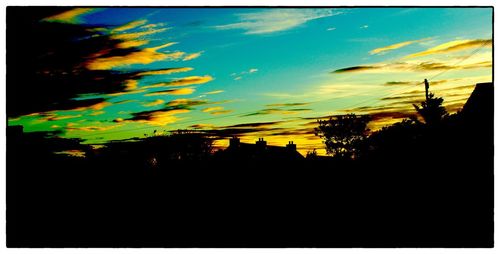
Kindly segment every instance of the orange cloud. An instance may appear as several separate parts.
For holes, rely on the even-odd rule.
[[[377,48],[371,51],[370,52],[371,55],[376,54],[384,53],[384,52],[396,49],[410,45],[416,43],[421,42],[427,40],[429,40],[429,38],[424,39],[416,40],[402,42],[379,48]]]
[[[412,58],[430,55],[433,54],[440,54],[470,49],[471,48],[484,47],[482,46],[492,47],[492,39],[476,39],[474,40],[457,40],[448,42],[429,49],[424,51],[418,52],[407,56],[404,58]]]
[[[113,29],[111,32],[113,33],[120,32],[128,30],[133,29],[140,26],[145,24],[146,22],[147,24],[147,20],[136,20],[138,21],[133,21],[118,27]]]
[[[148,107],[150,107],[160,105],[164,103],[165,103],[165,101],[160,99],[158,99],[156,100],[148,103],[144,103],[143,106]]]
[[[161,53],[156,51],[162,48],[168,47],[176,43],[168,43],[155,47],[142,49],[142,50],[129,53],[128,55],[120,56],[105,57],[95,58],[91,60],[86,63],[86,68],[90,70],[108,70],[112,69],[116,67],[125,66],[135,64],[147,64],[158,61],[165,60],[173,60],[181,58],[184,54],[184,52]]]
[[[168,82],[164,82],[147,86],[142,87],[145,88],[156,88],[160,87],[179,86],[185,86],[190,85],[203,84],[213,80],[212,76],[207,75],[205,76],[193,76],[181,78]]]
[[[151,75],[166,75],[174,73],[185,72],[193,70],[193,68],[189,67],[181,67],[179,68],[171,68],[159,70],[149,71],[142,72],[136,75],[142,76]]]
[[[208,112],[215,111],[219,111],[224,109],[224,108],[219,106],[217,107],[211,107],[203,109],[202,112]]]
[[[150,96],[167,95],[186,95],[191,94],[196,90],[192,88],[181,88],[179,89],[171,89],[154,92],[149,93],[144,95],[145,96]]]
[[[130,33],[116,34],[110,35],[111,39],[121,40],[125,41],[137,39],[142,37],[148,35],[159,33],[167,30],[167,28],[163,28],[159,29],[154,29],[146,31],[140,32]]]
[[[124,41],[116,45],[117,48],[127,48],[138,47],[146,44],[150,42],[147,40],[131,40],[129,41]]]
[[[77,23],[81,23],[81,16],[97,11],[97,9],[93,8],[74,8],[74,9],[66,11],[62,13],[55,15],[42,19],[42,21],[49,22],[70,23],[76,24]]]

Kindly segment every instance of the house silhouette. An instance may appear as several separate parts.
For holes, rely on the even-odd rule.
[[[218,156],[224,159],[233,160],[257,160],[301,160],[305,158],[297,151],[296,144],[291,141],[283,147],[279,146],[268,145],[264,138],[260,138],[253,144],[246,143],[242,143],[238,137],[232,137],[229,141],[229,146],[223,151],[219,152]]]

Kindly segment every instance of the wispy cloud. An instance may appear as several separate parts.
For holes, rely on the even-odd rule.
[[[222,93],[225,91],[223,90],[216,90],[212,91],[204,93],[205,95],[216,94]]]
[[[149,102],[141,104],[146,107],[151,107],[161,105],[165,103],[165,101],[161,99],[156,99],[156,100]]]
[[[238,29],[245,30],[244,34],[268,34],[276,32],[288,30],[299,26],[309,21],[341,14],[341,12],[330,9],[269,9],[263,11],[237,14],[239,22],[230,24],[215,26],[216,29],[226,30],[229,29]]]
[[[425,39],[416,40],[406,41],[398,43],[383,47],[374,49],[371,51],[370,52],[371,55],[385,53],[385,52],[401,48],[409,45],[427,40],[429,40],[429,38],[425,38]]]
[[[260,70],[256,68],[252,68],[247,71],[243,71],[238,73],[232,73],[231,76],[235,78],[232,79],[237,80],[241,80],[244,76],[248,75],[253,74],[259,71]]]
[[[187,95],[191,94],[196,90],[192,88],[180,88],[178,89],[170,89],[152,92],[146,94],[143,96],[151,96],[168,95]]]
[[[148,71],[141,72],[137,74],[138,76],[157,75],[168,75],[174,73],[185,72],[193,70],[193,68],[189,67],[181,67],[177,68],[170,68],[158,70]]]
[[[125,30],[130,30],[138,27],[143,25],[147,23],[147,20],[136,20],[117,27],[113,29],[112,30],[111,32],[113,33],[127,31]]]
[[[150,88],[167,87],[176,86],[183,86],[192,85],[203,84],[209,82],[213,80],[213,77],[207,75],[205,76],[193,76],[181,78],[172,81],[159,83],[142,87],[143,88],[145,89]]]
[[[460,70],[482,68],[492,68],[492,60],[487,60],[485,61],[476,62],[470,63],[464,63],[456,64],[449,62],[434,62],[430,61],[420,62],[404,62],[386,63],[382,63],[371,65],[366,65],[349,67],[335,70],[331,73],[337,74],[346,73],[379,73],[402,72],[429,71],[440,70]]]
[[[405,58],[412,58],[425,56],[435,54],[440,54],[452,52],[465,50],[473,48],[484,47],[492,47],[492,39],[477,39],[473,40],[457,40],[444,43],[432,48],[406,56]]]
[[[172,52],[166,53],[158,52],[158,50],[167,47],[174,45],[175,43],[170,42],[159,46],[148,48],[141,49],[141,50],[132,52],[126,55],[121,56],[101,57],[97,57],[90,60],[86,63],[87,69],[92,70],[109,70],[117,67],[126,66],[134,64],[149,64],[157,61],[164,60],[174,60],[179,59],[186,53],[182,52]]]
[[[196,52],[198,53],[193,53],[186,55],[183,59],[183,61],[187,61],[195,59],[199,57],[200,57],[203,52]]]
[[[187,113],[191,110],[187,109],[174,107],[165,107],[167,108],[157,110],[145,111],[134,113],[132,113],[132,117],[127,119],[123,119],[119,118],[114,120],[114,122],[136,122],[145,123],[150,125],[154,125],[163,126],[169,124],[174,123],[180,120],[176,115],[179,114]]]
[[[49,22],[69,23],[76,24],[81,23],[82,21],[81,17],[87,14],[89,14],[99,10],[100,9],[92,8],[75,8],[70,10],[69,10],[56,15],[55,15],[42,19],[42,21]]]

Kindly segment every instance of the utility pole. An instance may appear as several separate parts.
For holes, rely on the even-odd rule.
[[[427,79],[424,79],[425,87],[425,89],[426,101],[430,100],[429,99],[429,94],[428,92],[429,88],[429,84]]]

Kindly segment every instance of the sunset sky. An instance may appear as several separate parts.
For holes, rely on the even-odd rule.
[[[63,130],[63,137],[84,139],[87,144],[99,144],[107,141],[151,135],[155,129],[159,132],[180,129],[216,130],[240,136],[243,142],[253,142],[263,136],[269,144],[282,146],[292,139],[301,153],[314,149],[324,155],[323,143],[312,131],[317,126],[316,119],[337,114],[355,113],[373,115],[370,129],[374,130],[416,114],[412,104],[421,102],[424,98],[422,81],[426,78],[430,81],[431,91],[443,98],[448,111],[453,113],[460,109],[477,82],[492,82],[492,8],[299,8],[187,8],[75,8],[42,18],[38,22],[50,24],[59,23],[83,27],[96,35],[73,39],[77,42],[101,36],[121,42],[113,45],[111,49],[99,50],[82,59],[81,67],[89,72],[111,71],[115,74],[134,73],[123,80],[118,89],[78,94],[72,101],[95,101],[84,106],[64,107],[51,106],[9,115],[8,125],[23,125],[25,131],[44,131]],[[216,143],[223,147],[229,143],[226,139]],[[109,54],[114,49],[122,50],[120,54]],[[50,75],[53,70],[47,68],[44,75]],[[7,93],[7,100],[23,100],[11,97]]]

